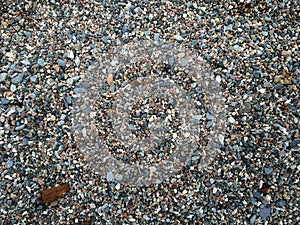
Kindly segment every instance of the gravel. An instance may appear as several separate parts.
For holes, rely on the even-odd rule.
[[[299,17],[300,7],[298,1],[157,1],[107,1],[85,0],[50,1],[8,0],[0,4],[0,181],[0,224],[73,224],[91,220],[96,224],[299,224],[299,182],[300,116]],[[202,156],[200,151],[195,153],[184,167],[174,175],[161,183],[138,187],[122,184],[122,178],[110,173],[101,177],[78,147],[72,129],[72,113],[75,94],[85,94],[86,88],[76,86],[91,65],[100,59],[99,55],[111,52],[114,47],[138,40],[147,40],[175,42],[193,51],[207,62],[216,81],[220,85],[225,104],[223,111],[227,117],[226,132],[220,139],[224,145],[213,161],[206,166],[200,165]],[[196,96],[195,105],[199,113],[191,116],[201,124],[199,145],[205,145],[211,128],[217,120],[205,105],[206,96],[198,90],[194,82],[186,79],[184,73],[153,63],[148,69],[144,67],[145,75],[156,70],[176,78],[179,84]],[[107,92],[112,95],[128,83],[137,79],[144,70],[136,64],[117,72],[107,87]],[[99,115],[95,115],[100,137],[110,141],[110,122],[107,115],[111,110],[112,98],[99,98]],[[52,187],[65,182],[71,186],[71,191],[62,198],[47,205],[40,204],[40,189]],[[146,135],[147,120],[150,114],[142,113],[133,117],[140,128],[131,126],[132,130]],[[171,149],[166,147],[155,153],[153,158],[147,153],[135,156],[142,161],[149,157],[153,160],[162,160]],[[134,153],[111,147],[110,151],[129,163],[133,163]],[[167,115],[169,108],[157,106],[162,117]],[[92,110],[88,107],[82,106],[87,114]],[[180,156],[180,161],[185,161],[185,156]],[[172,56],[168,60],[172,65]]]

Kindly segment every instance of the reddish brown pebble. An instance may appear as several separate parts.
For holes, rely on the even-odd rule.
[[[70,186],[67,184],[63,184],[47,189],[41,191],[40,194],[41,195],[40,200],[43,203],[49,203],[54,201],[58,199],[58,198],[63,196],[66,192],[70,190]]]

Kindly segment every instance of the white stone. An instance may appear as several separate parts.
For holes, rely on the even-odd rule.
[[[219,134],[218,137],[219,140],[222,145],[224,145],[224,136],[221,134]]]
[[[74,59],[74,54],[72,50],[68,50],[67,52],[67,56],[71,59]]]
[[[234,123],[235,121],[236,120],[232,117],[229,117],[228,120],[230,123]]]
[[[116,183],[118,184],[114,187],[118,190],[120,189],[120,183]]]
[[[259,92],[263,94],[264,92],[265,94],[266,90],[265,88],[262,88],[258,90]]]
[[[174,37],[173,35],[174,39],[178,40],[176,41],[181,41],[185,39],[181,36],[179,35],[174,35]]]
[[[80,60],[78,56],[76,56],[75,59],[75,63],[77,67],[80,65]]]

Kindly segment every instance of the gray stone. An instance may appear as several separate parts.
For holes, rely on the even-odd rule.
[[[254,224],[256,220],[257,215],[256,217],[256,215],[252,215],[252,217],[250,219],[250,224]]]
[[[133,124],[129,124],[129,128],[130,130],[134,130],[134,125]]]
[[[30,76],[30,80],[34,83],[38,82],[37,81],[37,78],[34,76]]]
[[[15,130],[18,131],[24,129],[25,125],[26,124],[22,124],[22,125],[16,127]]]
[[[5,81],[7,74],[8,73],[1,73],[0,76],[0,82]]]
[[[259,192],[253,192],[253,197],[257,199],[260,199],[261,197],[261,193]]]
[[[61,59],[58,59],[57,62],[57,64],[63,67],[67,66],[66,65],[65,61]]]
[[[46,62],[43,60],[45,59],[39,58],[37,62],[39,64],[37,65],[44,66],[46,65]]]
[[[264,171],[266,174],[271,174],[273,170],[272,169],[271,167],[266,167],[265,166]]]
[[[126,26],[125,24],[122,28],[122,32],[124,33],[127,32],[128,28],[127,24]]]
[[[66,81],[68,85],[72,85],[73,83],[73,78],[71,77],[72,78],[68,78]]]
[[[231,25],[230,23],[229,25],[224,27],[224,31],[229,30],[227,31],[231,31],[233,27],[232,23]]]
[[[113,84],[111,85],[110,86],[110,92],[114,92],[116,90],[116,86]]]
[[[112,172],[107,172],[107,181],[109,182],[113,181],[114,177]]]
[[[70,104],[72,103],[72,99],[71,96],[67,96],[66,99],[67,103]]]
[[[206,125],[206,127],[207,129],[212,127],[213,124],[212,121],[208,121]]]
[[[80,43],[76,44],[74,44],[73,48],[77,51],[81,50],[81,48],[82,48]]]
[[[11,81],[13,84],[17,84],[21,82],[23,79],[24,75],[20,73],[21,74],[19,74],[13,78],[12,77]]]
[[[206,114],[206,119],[208,120],[212,120],[213,118],[213,116],[211,114],[207,113]]]
[[[6,98],[1,98],[1,104],[5,105],[9,104],[10,101]]]
[[[192,161],[196,161],[200,159],[200,156],[192,156],[191,160],[192,158]]]
[[[23,145],[28,145],[28,141],[25,137],[22,141]]]
[[[15,92],[17,89],[16,85],[12,84],[10,87],[11,92]]]
[[[74,88],[74,93],[76,94],[81,93],[85,93],[87,90],[84,88]]]
[[[236,120],[232,117],[229,117],[228,120],[230,123],[234,123],[235,121]]]
[[[179,35],[174,35],[174,37],[173,35],[174,39],[178,40],[176,41],[181,41],[185,39],[181,36]]]
[[[270,88],[274,86],[269,82],[265,82],[264,85],[265,88]]]
[[[8,160],[6,164],[6,168],[11,168],[13,165],[14,164],[12,160]]]
[[[197,85],[196,81],[195,83],[192,83],[191,86],[193,88],[195,88]]]
[[[101,38],[101,41],[106,44],[108,43],[108,40],[106,36],[105,36]]]
[[[271,212],[270,208],[262,207],[264,208],[261,208],[259,213],[260,217],[265,218],[270,216],[270,212]]]
[[[31,64],[29,60],[27,59],[25,59],[20,62],[25,65],[30,65]]]
[[[300,145],[300,139],[294,139],[296,140],[292,140],[289,145],[291,148],[295,148],[296,146]]]

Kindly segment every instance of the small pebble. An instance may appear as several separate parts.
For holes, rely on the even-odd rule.
[[[88,91],[84,88],[74,88],[74,92],[75,94],[84,93]]]
[[[158,33],[154,33],[154,41],[158,41],[159,40],[159,36],[160,36]]]
[[[175,35],[173,36],[175,40],[176,39],[178,41],[183,41],[185,39],[181,36],[179,35]]]
[[[75,63],[78,68],[80,64],[80,60],[78,56],[76,56],[75,59]]]
[[[114,178],[113,173],[111,172],[107,172],[107,180],[108,182],[112,182]]]
[[[65,67],[66,65],[65,61],[61,59],[58,59],[57,62],[58,65],[62,67]]]
[[[235,119],[233,117],[229,117],[228,120],[230,123],[235,123]]]
[[[266,174],[271,174],[273,170],[272,169],[271,167],[266,167],[265,166],[264,171]]]
[[[13,162],[12,160],[8,160],[6,164],[6,168],[8,169],[12,167],[14,163]]]
[[[11,92],[15,92],[17,90],[17,86],[15,85],[13,83],[10,87]]]
[[[17,84],[21,82],[23,79],[24,75],[22,74],[18,74],[18,75],[11,79],[11,81],[13,84]]]
[[[259,213],[260,217],[265,218],[270,216],[270,212],[271,212],[270,208],[266,208],[264,207],[260,209]]]
[[[42,66],[42,67],[46,65],[46,62],[43,60],[45,59],[39,58],[37,62],[38,64],[38,65]]]
[[[9,104],[10,101],[6,98],[1,98],[1,104],[5,105]]]
[[[208,129],[212,127],[213,126],[213,122],[212,121],[208,121],[206,125],[207,130]]]
[[[7,73],[1,73],[0,76],[0,82],[6,81],[5,80],[7,76]]]
[[[256,215],[252,215],[250,219],[250,224],[255,224],[256,218],[257,216]]]
[[[18,131],[24,129],[25,125],[26,124],[22,124],[22,125],[16,127],[15,130]]]
[[[74,52],[72,50],[68,50],[67,53],[67,57],[71,59],[71,60],[74,59]]]

